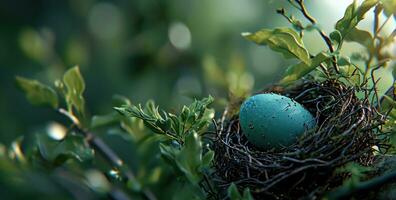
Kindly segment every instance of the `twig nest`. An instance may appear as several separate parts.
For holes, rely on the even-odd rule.
[[[335,173],[337,168],[351,161],[357,162],[366,166],[372,165],[374,154],[373,146],[378,146],[381,151],[387,148],[383,145],[388,137],[379,127],[384,122],[385,118],[370,101],[375,91],[365,85],[352,87],[346,85],[340,81],[331,79],[323,82],[306,81],[287,88],[272,87],[260,93],[265,95],[253,96],[243,104],[239,114],[227,118],[226,114],[221,118],[212,147],[215,151],[213,180],[219,188],[218,193],[219,198],[224,198],[228,187],[233,183],[242,191],[248,187],[256,199],[298,199],[302,198],[313,199],[320,199],[325,192],[344,183],[345,175]],[[268,141],[286,144],[278,148],[262,149],[261,145],[271,145],[266,142]],[[313,128],[312,118],[316,118],[316,126],[309,131],[305,131],[304,123]],[[292,106],[290,110],[285,110],[289,102]],[[295,119],[291,120],[288,115],[293,113]],[[361,93],[363,97],[356,97],[357,92]],[[277,104],[281,102],[286,102],[286,106]],[[249,128],[250,122],[255,127]],[[266,94],[272,92],[280,94]],[[282,137],[291,137],[286,140]],[[258,109],[263,111],[255,113]],[[265,137],[260,136],[265,133]]]
[[[315,118],[299,103],[286,96],[270,93],[266,93],[264,94],[257,94],[247,99],[241,106],[239,117],[242,129],[249,142],[253,144],[258,148],[265,149],[276,147],[288,146],[295,142],[299,136],[309,129],[313,128],[315,125]]]

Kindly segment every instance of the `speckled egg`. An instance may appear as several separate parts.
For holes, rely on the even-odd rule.
[[[272,93],[268,93],[262,94],[255,95],[247,99],[241,106],[239,117],[241,127],[249,142],[259,148],[265,149],[290,145],[297,140],[297,138],[307,130],[313,128],[316,122],[315,119],[310,112],[305,109],[302,105],[288,97]]]

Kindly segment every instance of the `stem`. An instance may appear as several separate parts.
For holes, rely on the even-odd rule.
[[[311,24],[316,25],[317,23],[315,19],[308,13],[303,2],[303,0],[295,0],[298,4],[300,8],[301,9],[299,9],[307,20],[311,22]],[[330,38],[329,38],[323,30],[317,29],[317,30],[321,36],[324,40],[329,49],[330,53],[334,53],[334,47],[332,46]],[[332,64],[336,72],[339,74],[339,68],[337,64],[337,61],[335,56],[332,56]]]
[[[387,19],[383,22],[379,28],[378,29],[379,17],[379,13],[375,15],[374,22],[374,36],[375,38],[379,36],[378,35],[385,26],[389,21],[392,17],[390,16],[391,17],[387,17]]]
[[[77,118],[72,115],[65,110],[61,108],[56,110],[58,111],[57,112],[65,116],[72,122],[74,127],[76,131],[84,136],[87,140],[90,145],[96,150],[112,165],[118,168],[124,175],[129,181],[136,182],[136,177],[132,171],[131,171],[127,165],[125,165],[121,158],[102,140],[101,139],[97,137],[92,133],[83,129],[80,124],[80,123]],[[152,200],[156,200],[156,198],[154,194],[149,190],[145,188],[142,192],[145,199]]]

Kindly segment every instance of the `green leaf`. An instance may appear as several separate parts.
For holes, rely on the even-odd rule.
[[[308,65],[305,63],[301,62],[295,65],[290,66],[286,71],[286,74],[285,77],[279,82],[283,84],[288,84],[299,79],[305,75],[312,71],[323,62],[330,58],[330,56],[326,55],[326,54],[322,52],[318,54],[312,59],[312,62]]]
[[[110,125],[116,123],[120,121],[120,115],[114,112],[111,113],[106,115],[96,115],[92,117],[91,122],[91,128],[96,128],[98,127]]]
[[[267,45],[275,51],[281,52],[286,58],[294,57],[306,64],[310,64],[310,57],[308,52],[304,46],[302,39],[299,36],[297,32],[292,29],[288,28],[278,28],[273,30],[263,29],[254,33],[243,33],[242,35],[246,38],[260,45]]]
[[[180,149],[169,145],[166,145],[162,143],[160,145],[160,150],[162,157],[165,161],[175,169],[179,171],[180,171],[177,165],[175,160],[177,155],[180,151]]]
[[[242,197],[238,190],[237,186],[233,183],[228,187],[228,188],[227,192],[228,196],[230,199],[231,200],[241,200],[242,198]]]
[[[340,46],[342,43],[342,37],[341,33],[337,30],[334,31],[329,35],[332,41]]]
[[[51,88],[50,87],[43,84],[36,80],[27,79],[22,77],[17,76],[16,79],[18,86],[24,91],[26,96],[30,103],[34,104],[35,105],[48,105],[55,109],[58,107],[58,97],[55,91]]]
[[[396,108],[396,103],[390,96],[386,95],[385,94],[382,98],[381,105],[381,109],[387,112],[387,111],[392,110],[395,108]],[[388,116],[391,117],[392,117],[392,115]]]
[[[83,97],[83,93],[85,89],[85,83],[78,66],[72,68],[67,71],[66,72],[63,77],[63,81],[67,89],[66,97],[66,101],[68,105],[69,110],[70,112],[73,106],[80,114],[84,114],[85,101]]]
[[[162,125],[162,128],[164,124],[169,124],[159,115],[158,111],[156,114],[152,109],[151,111],[143,110],[142,106],[139,103],[138,107],[133,105],[132,106],[126,105],[119,107],[113,108],[121,114],[127,117],[135,117],[143,120],[145,126],[155,133],[160,134],[168,134],[166,131],[161,128]]]
[[[112,99],[112,103],[113,107],[118,107],[124,105],[132,105],[130,100],[126,97],[121,95],[116,95],[118,94],[114,95],[113,95]]]
[[[355,85],[360,85],[361,79],[361,78],[363,75],[362,71],[356,66],[355,66],[352,64],[346,64],[344,65],[339,65],[340,72],[342,76],[346,78],[349,82]]]
[[[362,4],[358,7],[357,4],[356,0],[354,0],[353,3],[348,6],[344,14],[343,18],[339,20],[336,24],[335,28],[339,31],[343,37],[344,38],[351,32],[364,17],[365,13],[373,7],[378,3],[378,0],[364,0]]]
[[[243,200],[254,200],[254,199],[251,193],[249,188],[245,188],[243,195]]]
[[[172,139],[176,139],[183,144],[184,140],[184,137],[194,131],[198,133],[202,133],[209,124],[214,116],[214,110],[206,108],[208,105],[213,102],[213,97],[210,96],[201,100],[195,100],[192,104],[188,106],[184,106],[179,116],[171,113],[168,113],[164,111],[160,111],[158,107],[151,101],[147,102],[144,110],[141,105],[136,106],[132,105],[125,105],[120,107],[113,108],[123,115],[127,117],[135,117],[143,120],[145,126],[151,130],[155,133],[167,135]]]
[[[395,18],[396,16],[396,0],[381,0],[382,4],[384,8],[384,13],[387,17],[391,17],[392,14]]]
[[[85,142],[84,137],[80,136],[68,135],[64,140],[60,141],[56,141],[50,138],[45,134],[37,134],[37,143],[39,151],[43,158],[52,163],[53,165],[58,166],[62,164],[69,159],[74,159],[80,162],[88,161],[93,159],[94,155],[94,151],[90,148],[88,146]]]
[[[348,180],[344,183],[344,185],[351,184],[356,184],[361,181],[361,179],[367,175],[366,173],[372,171],[373,169],[373,168],[361,165],[361,164],[354,162],[349,162],[344,166],[336,170],[337,173],[348,173],[351,175]]]
[[[210,165],[213,160],[215,154],[214,151],[210,150],[203,156],[202,161],[202,167],[206,168],[210,167]]]
[[[195,133],[187,135],[185,143],[176,158],[176,162],[179,168],[186,176],[189,181],[194,184],[198,184],[201,179],[200,167],[202,164],[202,143],[200,138],[197,133]]]
[[[194,133],[187,135],[184,143],[181,148],[177,145],[172,145],[160,144],[160,149],[162,157],[172,166],[177,170],[183,174],[187,179],[191,183],[194,185],[198,185],[202,177],[202,173],[201,171],[207,163],[211,158],[213,153],[206,154],[206,160],[203,159],[202,154],[203,149],[202,148],[202,144],[201,139],[198,134],[194,132]]]
[[[358,29],[356,28],[352,28],[349,33],[345,38],[346,41],[351,41],[356,42],[370,49],[371,48],[373,47],[372,41],[373,43],[373,38],[371,34],[367,31]]]

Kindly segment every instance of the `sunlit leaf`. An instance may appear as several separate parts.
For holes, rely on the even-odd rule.
[[[395,18],[396,16],[396,0],[379,0],[381,1],[384,8],[384,13],[387,17],[391,17],[392,14]]]
[[[299,36],[297,32],[292,29],[288,28],[276,28],[278,29],[271,30],[267,29],[263,29],[254,33],[243,33],[242,35],[246,38],[260,45],[267,45],[275,51],[281,52],[285,57],[290,58],[290,57],[299,59],[301,61],[306,64],[310,64],[310,59],[308,51],[305,48],[302,40]]]
[[[340,72],[343,77],[347,78],[348,81],[356,85],[359,85],[361,81],[362,74],[359,68],[355,66],[352,64],[344,64],[346,65],[341,65],[339,66]]]
[[[77,66],[70,69],[65,73],[63,77],[63,81],[67,89],[66,98],[67,103],[70,110],[73,106],[80,114],[84,113],[85,101],[83,97],[83,93],[85,89],[85,83],[78,66]]]
[[[335,43],[339,45],[342,43],[342,37],[341,33],[337,30],[336,30],[332,32],[331,32],[329,36],[330,36],[330,37],[334,44]]]
[[[17,76],[16,79],[17,83],[21,89],[25,92],[26,96],[29,101],[30,102],[35,105],[48,105],[52,107],[53,108],[57,108],[58,106],[58,97],[55,91],[51,88],[50,87],[43,84],[36,80],[27,79],[22,77]]]
[[[305,75],[312,71],[317,67],[323,62],[330,58],[330,56],[329,56],[324,53],[319,53],[313,58],[311,63],[308,65],[305,63],[301,62],[295,65],[290,66],[286,71],[286,73],[284,77],[280,82],[283,84],[288,84],[299,79]]]
[[[373,39],[372,35],[368,31],[362,30],[356,28],[352,28],[349,33],[349,34],[346,35],[345,40],[348,41],[353,41],[358,43],[368,48],[372,48],[373,44],[372,43]]]
[[[346,35],[350,33],[364,17],[365,13],[373,7],[378,3],[378,0],[364,0],[362,4],[358,7],[356,0],[354,0],[347,8],[342,19],[341,19],[337,22],[335,27],[341,34],[346,39]]]

